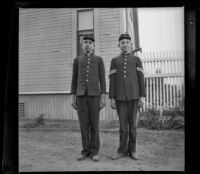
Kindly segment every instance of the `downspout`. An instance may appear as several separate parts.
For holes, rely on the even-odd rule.
[[[138,9],[137,8],[133,8],[132,13],[133,11],[133,25],[134,31],[135,45],[136,49],[139,48],[140,48],[139,34],[138,19]]]

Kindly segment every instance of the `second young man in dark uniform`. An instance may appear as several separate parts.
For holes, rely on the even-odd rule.
[[[118,149],[118,153],[111,158],[116,159],[129,155],[134,159],[138,159],[138,156],[136,152],[136,122],[138,103],[140,102],[144,103],[145,91],[144,77],[142,63],[139,57],[134,56],[131,52],[132,43],[131,42],[131,38],[129,34],[122,34],[119,38],[119,47],[121,51],[120,55],[112,59],[110,68],[110,72],[109,77],[110,77],[109,96],[111,100],[111,108],[116,109],[119,117],[120,129],[119,128],[120,134],[120,144]]]
[[[101,57],[94,55],[94,39],[92,35],[86,35],[83,39],[83,47],[84,55],[78,57],[74,59],[73,68],[72,83],[71,87],[72,99],[72,106],[77,110],[80,126],[82,140],[82,144],[83,150],[77,160],[82,160],[89,156],[91,156],[94,161],[98,161],[99,157],[98,155],[100,146],[99,131],[99,115],[100,109],[104,107],[105,105],[106,82],[105,81],[105,70],[103,60]]]

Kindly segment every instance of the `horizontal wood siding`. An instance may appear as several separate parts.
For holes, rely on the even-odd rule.
[[[70,91],[70,83],[67,81],[71,81],[72,65],[72,9],[68,8],[68,9],[56,8],[50,9],[46,8],[42,9],[38,9],[30,8],[26,9],[20,8],[19,13],[19,91],[22,92],[49,91]]]
[[[159,110],[161,108],[168,110],[174,108],[178,108],[183,107],[185,95],[184,86],[184,56],[180,53],[170,52],[168,53],[138,54],[142,61],[145,74],[145,81],[146,93],[145,104],[141,110],[144,111],[149,108],[153,107]],[[19,103],[23,103],[24,107],[24,112],[25,118],[37,118],[41,114],[45,114],[45,117],[49,119],[71,119],[76,120],[78,119],[76,110],[73,109],[71,105],[71,98],[70,94],[45,94],[47,95],[42,94],[40,95],[34,94],[32,95],[20,95],[19,99]],[[100,120],[117,120],[118,118],[116,110],[111,109],[110,105],[110,101],[107,93],[106,98],[107,104],[105,108],[100,111]]]
[[[19,87],[19,102],[24,106],[23,110],[25,118],[37,118],[40,114],[44,114],[47,119],[69,119],[78,120],[77,113],[71,106],[71,95],[64,92],[70,91],[72,71],[73,54],[72,45],[72,30],[72,26],[76,25],[72,21],[72,12],[71,8],[63,9],[20,9],[19,14]],[[145,104],[143,110],[155,106],[158,110],[160,107],[171,108],[179,107],[184,100],[184,57],[183,53],[168,51],[167,52],[151,53],[136,53],[142,59],[145,76],[145,82],[147,95]],[[108,75],[110,70],[110,63],[112,58],[120,54],[118,46],[118,39],[121,29],[122,16],[120,8],[99,8],[95,15],[98,11],[98,17],[96,22],[98,38],[98,53],[104,60],[106,75],[107,92],[109,88],[109,79]],[[114,120],[118,119],[116,111],[110,108],[110,101],[107,93],[106,98],[107,104],[105,108],[100,111],[100,120]],[[30,92],[40,92],[40,94],[27,94]],[[42,94],[42,92],[48,92],[49,90],[51,94]],[[54,91],[58,94],[52,94]],[[24,91],[25,95],[22,95]]]
[[[100,57],[101,55],[104,60],[105,68],[106,72],[106,76],[107,92],[109,88],[109,80],[108,76],[109,72],[111,59],[116,56],[120,53],[118,46],[118,38],[120,34],[120,9],[118,8],[100,8],[99,11],[99,51]]]
[[[39,114],[44,114],[46,119],[67,119],[76,120],[78,119],[77,112],[77,111],[72,108],[71,103],[71,95],[67,94],[51,95],[47,94],[49,95],[20,95],[19,98],[19,103],[24,103],[24,117],[26,118],[30,118],[32,119],[37,118],[41,115]],[[112,110],[110,107],[108,96],[107,97],[107,104],[106,108],[102,109],[100,112],[100,120],[116,120],[117,118],[116,110]]]
[[[184,88],[184,56],[182,53],[170,52],[164,53],[149,53],[137,54],[142,59],[145,75],[145,79],[146,93],[145,104],[142,110],[145,111],[146,109],[154,107],[159,110],[161,107],[166,110],[178,107],[182,107],[183,105],[185,95]],[[24,103],[24,110],[25,118],[36,118],[41,114],[45,114],[46,118],[51,119],[78,119],[76,110],[73,109],[71,105],[71,98],[70,94],[45,94],[47,95],[42,94],[40,95],[35,94],[31,95],[20,95],[19,99],[19,103]],[[107,93],[106,98],[106,107],[100,111],[100,120],[117,120],[118,118],[116,110],[111,109],[110,105],[110,101]]]
[[[75,112],[73,112],[73,108],[71,106],[70,96],[65,95],[61,94],[62,95],[20,95],[19,100],[20,101],[21,99],[24,103],[25,111],[25,118],[35,118],[39,117],[40,114],[44,114],[45,116],[45,118],[52,119],[77,119],[77,116]]]

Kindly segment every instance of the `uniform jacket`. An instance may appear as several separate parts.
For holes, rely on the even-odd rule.
[[[87,95],[90,96],[98,96],[102,93],[106,93],[105,71],[104,63],[102,58],[93,54],[92,54],[89,56],[85,54],[82,56],[80,56],[74,59],[73,67],[73,71],[71,87],[71,93],[77,95],[75,96],[80,96],[85,94],[86,88],[87,90]]]
[[[144,75],[143,70],[142,63],[139,57],[133,56],[135,55],[129,54],[125,55],[123,52],[122,54],[112,59],[110,67],[110,71],[109,78],[110,76],[109,93],[109,98],[113,98],[116,100],[123,100],[121,101],[128,100],[133,100],[138,99],[142,96],[144,97],[146,96],[144,80]]]

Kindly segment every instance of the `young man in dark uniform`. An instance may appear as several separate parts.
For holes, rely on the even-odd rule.
[[[133,159],[137,160],[138,156],[136,152],[136,126],[137,110],[139,102],[143,105],[146,94],[145,91],[144,77],[142,63],[139,57],[134,56],[131,52],[132,43],[131,42],[131,38],[129,34],[122,34],[119,38],[119,43],[118,45],[121,51],[120,55],[112,59],[110,68],[110,72],[109,77],[110,77],[109,96],[111,100],[111,108],[116,109],[119,117],[120,129],[119,128],[120,136],[120,144],[118,149],[118,153],[111,158],[113,159],[118,159],[125,156],[129,155]]]
[[[73,68],[72,82],[71,86],[72,100],[72,106],[77,110],[80,126],[82,141],[83,150],[77,160],[82,160],[89,156],[95,161],[100,160],[98,155],[100,146],[99,131],[99,115],[100,109],[104,107],[105,105],[106,82],[105,81],[105,69],[103,61],[101,57],[94,55],[94,39],[92,35],[85,35],[83,39],[83,43],[82,47],[85,54],[74,59]]]

